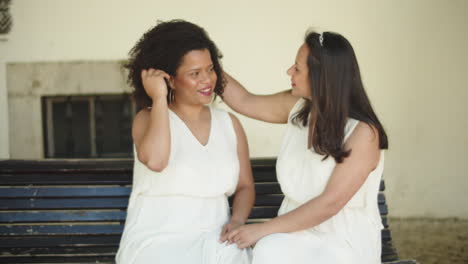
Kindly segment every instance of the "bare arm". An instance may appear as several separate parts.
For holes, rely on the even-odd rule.
[[[292,108],[299,98],[292,95],[290,90],[288,90],[269,95],[256,95],[249,92],[236,80],[228,74],[225,73],[227,84],[223,93],[224,101],[234,110],[239,113],[258,120],[274,123],[287,123],[288,116]]]
[[[273,233],[282,232],[293,232],[313,227],[322,223],[339,212],[354,195],[364,183],[371,171],[374,170],[378,163],[380,155],[379,143],[377,133],[372,130],[367,124],[360,122],[357,126],[348,140],[346,145],[346,149],[352,149],[351,155],[342,162],[336,166],[323,193],[318,197],[313,199],[296,209],[271,221],[268,225],[269,231]]]
[[[166,84],[163,79],[166,74],[161,71],[152,70],[146,71],[145,69],[142,73],[142,80],[146,90],[153,102],[151,110],[145,109],[141,110],[134,119],[132,130],[132,135],[135,146],[136,146],[137,158],[151,170],[160,172],[167,166],[170,152],[170,134],[167,99],[166,101],[167,89]]]
[[[360,188],[363,184],[372,170],[374,170],[378,163],[380,155],[380,150],[378,146],[378,134],[366,124],[361,122],[357,126],[348,140],[346,144],[346,149],[352,149],[350,156],[345,159],[343,163],[337,164],[331,176],[323,193],[319,196],[311,200],[294,210],[283,215],[277,217],[265,223],[250,227],[250,230],[242,230],[243,226],[229,235],[229,239],[234,242],[241,241],[243,247],[249,246],[262,237],[274,233],[282,233],[293,232],[310,228],[318,225],[325,221],[339,212]]]
[[[237,148],[240,170],[239,179],[233,202],[233,206],[231,219],[229,223],[222,229],[220,241],[223,242],[227,239],[227,233],[246,222],[254,204],[255,198],[255,193],[254,184],[250,162],[248,145],[245,133],[240,122],[235,116],[230,114],[237,137]]]
[[[230,115],[233,122],[234,128],[236,132],[237,138],[237,144],[238,156],[240,167],[240,172],[238,184],[236,189],[235,196],[233,203],[233,210],[232,219],[245,223],[249,215],[254,203],[255,197],[254,183],[252,173],[250,162],[248,145],[245,133],[238,119],[234,115]]]

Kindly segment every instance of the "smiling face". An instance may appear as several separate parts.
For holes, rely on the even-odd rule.
[[[175,92],[175,101],[178,103],[193,104],[209,104],[212,100],[214,89],[216,85],[217,77],[213,64],[210,53],[206,48],[202,50],[193,50],[187,53],[183,56],[181,65],[177,68],[176,75],[170,79],[170,84]]]
[[[287,70],[287,74],[291,77],[292,93],[294,96],[303,97],[311,99],[311,93],[309,75],[309,71],[307,63],[307,59],[309,54],[309,48],[304,43],[299,49],[296,56],[295,64],[293,65]]]

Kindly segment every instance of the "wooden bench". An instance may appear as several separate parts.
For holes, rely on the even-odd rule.
[[[0,263],[114,263],[114,257],[117,250],[124,224],[128,199],[131,189],[133,161],[129,159],[123,160],[62,160],[30,161],[12,160],[0,161]],[[281,191],[276,179],[275,166],[275,159],[252,159],[252,165],[257,195],[255,206],[249,218],[251,222],[261,221],[275,216],[283,198]],[[382,262],[387,263],[415,263],[400,260],[392,244],[391,234],[387,220],[388,211],[384,194],[380,192],[378,199],[379,207],[385,228],[382,232]],[[382,181],[381,191],[386,189]]]

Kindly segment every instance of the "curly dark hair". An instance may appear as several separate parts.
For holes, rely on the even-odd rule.
[[[224,90],[226,81],[223,75],[223,70],[220,61],[222,55],[214,43],[209,37],[204,29],[192,23],[182,20],[172,20],[164,22],[159,21],[156,26],[147,31],[138,41],[129,53],[130,59],[124,66],[128,71],[128,84],[134,88],[133,97],[139,109],[148,107],[152,105],[152,100],[145,91],[142,83],[141,74],[141,70],[152,68],[162,70],[172,76],[176,75],[177,70],[181,63],[184,55],[193,50],[202,50],[206,49],[209,51],[217,78],[216,85],[214,90],[215,94],[221,96]],[[170,101],[168,96],[168,103]]]

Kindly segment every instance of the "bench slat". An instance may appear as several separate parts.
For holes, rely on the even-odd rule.
[[[398,259],[398,256],[393,246],[392,241],[383,241],[382,244],[382,248],[381,255],[382,259],[385,259],[385,261],[392,261]]]
[[[53,159],[41,160],[0,160],[0,174],[15,172],[16,173],[41,172],[41,173],[48,172],[60,172],[60,173],[72,171],[124,171],[131,172],[134,163],[132,158],[121,158],[117,159],[79,159],[75,160],[67,159],[51,160]],[[270,170],[275,168],[276,158],[272,157],[273,158],[254,158],[250,159],[251,165],[253,169],[265,169]]]
[[[131,173],[124,173],[124,174],[116,172],[108,173],[92,173],[86,172],[78,173],[72,172],[74,173],[55,173],[43,174],[39,173],[27,174],[6,174],[0,175],[1,177],[0,186],[11,186],[24,185],[28,186],[35,185],[39,186],[44,185],[129,185],[131,182]]]
[[[277,182],[261,182],[259,183],[257,182],[256,181],[255,186],[256,195],[263,194],[282,194],[282,192],[280,186]]]
[[[253,219],[266,218],[272,218],[276,216],[279,209],[279,206],[266,206],[262,207],[254,207],[249,217],[249,218]]]
[[[91,264],[97,264],[95,263],[104,264],[114,264],[115,260],[114,256],[72,256],[74,255],[68,256],[57,256],[50,255],[46,256],[42,256],[38,257],[39,256],[9,257],[0,257],[0,263],[5,263],[10,264],[14,263],[17,264],[40,263],[68,263]]]
[[[124,225],[120,223],[118,224],[88,224],[84,225],[76,224],[69,224],[65,223],[65,225],[4,225],[0,225],[0,236],[11,236],[38,235],[44,234],[51,235],[59,235],[82,234],[122,234]],[[391,254],[396,254],[395,251],[391,245],[390,246],[383,244],[382,247],[382,255],[388,254],[388,250],[391,249]],[[387,242],[387,243],[392,243],[387,232],[383,236],[383,240]]]
[[[133,158],[123,158],[121,159],[62,159],[54,160],[50,159],[42,160],[8,160],[0,161],[0,173],[4,173],[13,172],[17,173],[38,172],[44,173],[45,172],[55,172],[78,171],[84,170],[87,171],[103,171],[107,170],[118,171],[130,171],[133,167]]]
[[[131,191],[131,187],[102,186],[91,186],[87,187],[36,187],[26,188],[22,187],[0,188],[0,198],[30,198],[53,197],[72,197],[76,198],[81,197],[116,197],[128,197]]]
[[[5,248],[1,248],[5,254],[0,254],[0,259],[3,257],[8,257],[8,254],[15,255],[21,255],[25,256],[36,255],[44,255],[48,254],[59,255],[66,255],[64,254],[73,255],[104,255],[113,256],[117,251],[119,245],[103,246],[72,246],[50,247],[43,247],[40,245],[36,245],[36,247],[30,248],[19,247]]]
[[[30,188],[20,187],[0,188],[0,198],[23,198],[62,197],[71,197],[75,198],[84,197],[128,197],[131,191],[131,187],[105,186],[89,186],[85,187],[79,186],[81,187],[28,187]],[[256,194],[283,194],[278,183],[271,182],[255,183]]]
[[[44,210],[45,209],[40,210],[33,208],[28,208],[32,210],[14,211],[0,211],[0,223],[8,223],[47,222],[47,221],[54,222],[75,221],[79,222],[84,221],[125,221],[126,211],[118,210],[121,208],[125,208],[126,203],[122,201],[121,206],[117,204],[112,206],[112,210],[110,206],[100,210],[102,204],[96,204],[95,208],[87,208],[80,210],[77,208],[73,208],[70,206],[71,210],[65,211],[61,210],[55,211],[50,209],[54,209],[54,202],[50,201],[53,206],[50,206],[49,209]],[[283,195],[262,195],[257,198],[252,212],[251,217],[256,218],[267,218],[276,216],[276,212],[274,215],[268,212],[268,217],[263,217],[260,215],[263,211],[262,207],[272,207],[279,209]],[[381,214],[383,227],[388,227],[387,218],[385,217],[388,213],[388,208],[386,204],[379,204],[379,209]],[[87,201],[92,204],[93,199]],[[56,208],[64,208],[64,206]]]
[[[128,197],[131,191],[131,187],[105,186],[93,186],[83,187],[32,187],[28,188],[20,187],[0,188],[0,198],[37,198],[48,197],[52,198],[65,197],[71,197],[75,198],[84,197]],[[256,195],[266,194],[283,194],[278,183],[273,183],[265,182],[263,183],[255,183]],[[382,193],[378,193],[378,204],[385,204],[385,195]],[[7,203],[3,208],[9,208]]]
[[[38,198],[4,199],[0,199],[0,210],[34,210],[55,209],[59,209],[63,210],[68,209],[119,209],[126,210],[128,203],[128,197],[114,197],[110,198],[104,197],[87,197],[85,198]],[[268,205],[275,206],[279,206],[284,196],[280,194],[267,194],[265,195],[259,195],[256,199],[255,206],[261,206]]]
[[[104,234],[112,234],[119,235],[123,232],[124,224],[92,224],[86,225],[74,224],[72,225],[11,225],[7,226],[3,225],[0,225],[0,236],[15,236],[38,235],[84,235],[91,234],[89,235]]]
[[[382,242],[388,242],[392,240],[391,235],[391,233],[389,229],[386,228],[381,230],[381,236]]]
[[[85,246],[102,246],[117,245],[120,241],[120,235],[102,235],[96,236],[88,235],[72,236],[68,235],[66,236],[28,236],[6,237],[0,237],[0,248],[16,247],[31,248],[38,247],[39,244],[41,248],[42,247],[51,247],[74,246],[80,247]]]
[[[77,222],[88,221],[125,221],[126,211],[116,210],[115,211],[106,209],[106,211],[82,210],[60,211],[25,211],[21,212],[11,211],[0,211],[0,223],[21,223],[44,222],[63,222],[67,221],[69,222],[73,221]],[[258,198],[257,205],[252,211],[250,218],[268,218],[275,217],[280,206],[272,206],[281,199],[279,196],[272,196],[270,197],[265,197],[265,200],[261,197]],[[387,215],[388,213],[387,205],[383,204],[378,206],[382,215]],[[261,203],[266,206],[257,206]]]
[[[89,209],[125,209],[128,204],[128,198],[118,198],[120,197],[110,198],[92,197],[90,198],[69,198],[49,199],[45,198],[39,199],[30,198],[12,199],[0,199],[0,210],[13,209],[17,210],[26,209],[72,209],[84,208]]]
[[[95,222],[102,221],[100,222],[119,221],[125,221],[126,211],[117,210],[111,211],[88,211],[77,210],[73,211],[46,211],[14,212],[0,212],[0,223],[29,223],[58,222],[88,222],[92,221]]]
[[[132,181],[132,176],[131,172],[122,171],[100,172],[90,172],[68,171],[66,172],[49,172],[45,174],[38,172],[11,174],[13,173],[0,174],[1,177],[0,186],[10,186],[27,185],[25,186],[35,185],[39,186],[44,185],[101,185],[105,184],[118,185],[130,185]],[[271,170],[261,169],[257,170],[253,167],[253,174],[255,182],[276,182],[276,174],[272,174]]]
[[[106,253],[110,254],[114,254],[117,248],[120,238],[119,234],[115,235],[101,234],[97,236],[88,235],[84,236],[41,236],[28,236],[9,238],[0,238],[0,249],[3,247],[9,248],[8,251],[2,250],[5,253],[9,252],[13,254],[21,255],[26,253],[31,254],[31,249],[37,254],[43,254],[47,252],[49,254],[72,254],[76,255],[82,253],[89,254],[89,252],[96,254],[102,255]],[[398,259],[398,258],[390,241],[385,240],[386,233],[382,232],[382,261],[393,261]],[[50,248],[41,249],[29,248],[39,245],[43,247],[48,247]],[[95,248],[97,246],[104,246],[102,245],[108,246],[98,251],[99,248]],[[123,225],[118,228],[123,230]],[[66,247],[72,246],[72,249]]]
[[[388,228],[388,223],[387,216],[382,216],[381,214],[381,217],[382,223],[385,228]]]
[[[92,222],[97,221],[101,222],[118,221],[125,221],[126,211],[117,210],[113,211],[98,211],[76,210],[70,211],[41,211],[19,212],[0,212],[0,223],[25,223],[60,222]],[[260,207],[254,207],[249,218],[259,219],[257,218],[271,218],[277,215],[277,212],[280,206],[264,206]]]
[[[261,195],[257,195],[255,199],[255,202],[254,207],[263,206],[280,206],[284,197],[284,195],[280,194],[265,194]],[[232,206],[232,205],[234,197],[232,196],[228,199],[230,206],[231,208]]]

